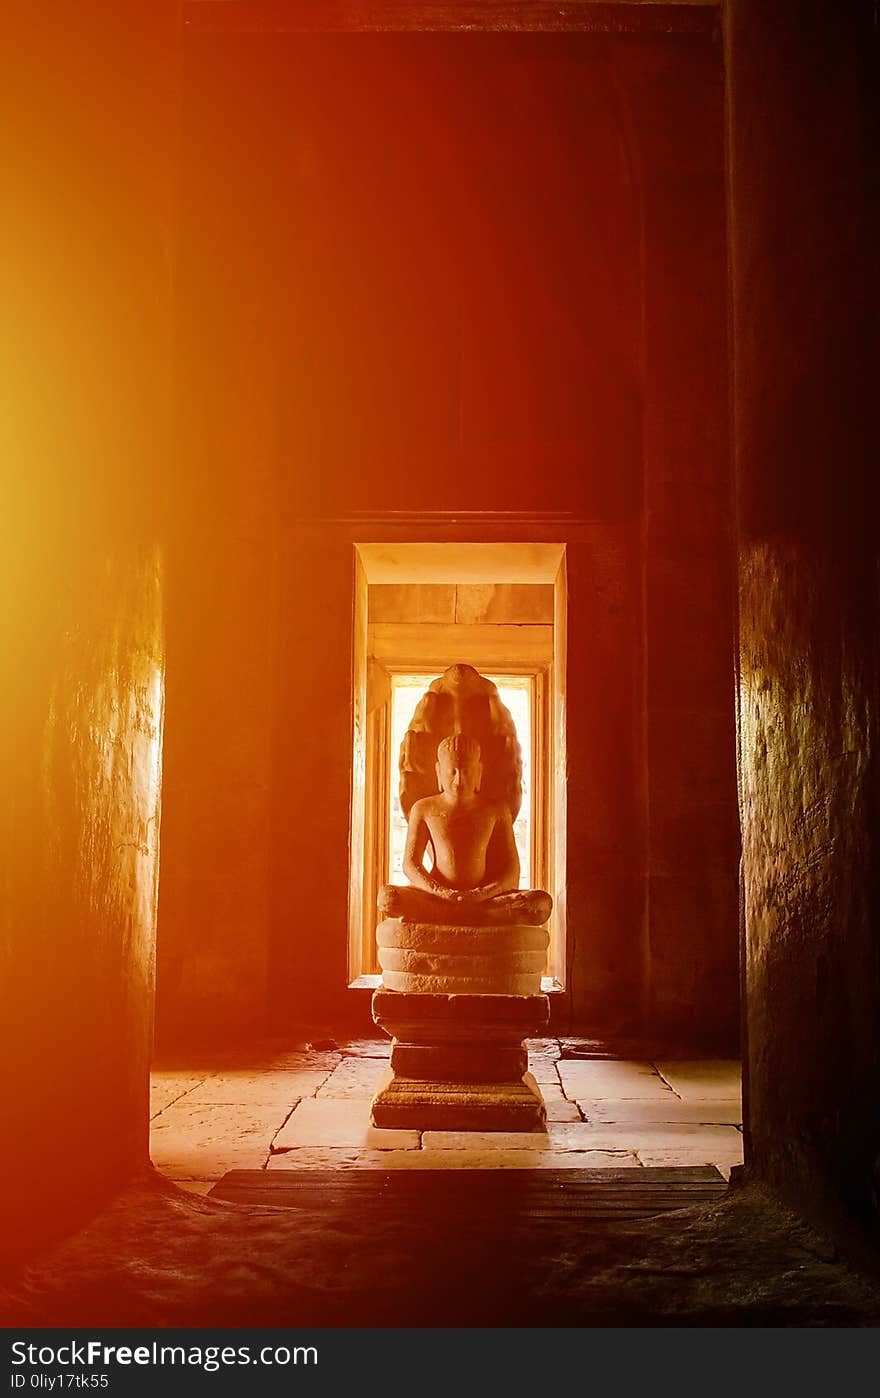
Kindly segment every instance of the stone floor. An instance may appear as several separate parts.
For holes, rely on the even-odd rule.
[[[482,1133],[375,1129],[369,1124],[370,1102],[379,1081],[388,1070],[389,1040],[262,1041],[203,1063],[158,1063],[151,1082],[151,1156],[160,1173],[190,1192],[204,1194],[230,1169],[286,1170],[311,1167],[403,1169],[621,1167],[713,1164],[726,1176],[742,1159],[739,1063],[729,1060],[615,1058],[593,1040],[551,1038],[529,1041],[530,1070],[539,1083],[548,1108],[548,1133]]]
[[[484,1213],[460,1209],[461,1177],[443,1169],[546,1166],[639,1168],[653,1164],[715,1164],[725,1171],[740,1158],[738,1075],[735,1062],[697,1062],[660,1054],[651,1062],[632,1045],[613,1056],[591,1041],[567,1039],[532,1043],[532,1068],[546,1092],[552,1122],[546,1137],[371,1131],[368,1120],[370,1094],[387,1061],[387,1042],[259,1043],[244,1053],[158,1065],[153,1084],[153,1158],[162,1173],[144,1170],[83,1227],[0,1281],[0,1315],[15,1326],[330,1326],[526,1326],[879,1326],[880,1292],[876,1279],[852,1270],[831,1240],[817,1233],[756,1184],[741,1179],[711,1202],[637,1219],[582,1217],[551,1210],[534,1219],[515,1212],[501,1187]],[[430,1201],[426,1208],[363,1207],[363,1189],[336,1188],[332,1201],[310,1189],[284,1207],[201,1197],[231,1167],[279,1172],[330,1164],[346,1170],[412,1167],[438,1173],[401,1179],[405,1194]]]

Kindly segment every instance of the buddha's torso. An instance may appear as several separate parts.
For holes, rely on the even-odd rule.
[[[439,798],[427,803],[423,814],[427,826],[434,855],[433,876],[452,888],[467,890],[480,886],[485,879],[488,847],[495,827],[497,816],[491,804],[482,800],[471,804],[447,804]]]

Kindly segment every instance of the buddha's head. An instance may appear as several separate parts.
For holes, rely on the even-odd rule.
[[[479,790],[482,776],[481,751],[479,743],[473,738],[464,734],[455,734],[443,740],[437,748],[436,774],[440,790],[460,798],[469,799]]]

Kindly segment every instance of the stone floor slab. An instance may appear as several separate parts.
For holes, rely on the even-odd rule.
[[[724,1156],[741,1152],[742,1137],[735,1127],[703,1127],[688,1125],[601,1126],[584,1123],[556,1123],[550,1122],[546,1133],[516,1132],[481,1133],[477,1132],[424,1132],[422,1139],[423,1149],[448,1150],[474,1149],[488,1152],[521,1149],[534,1151],[577,1152],[591,1149],[628,1151],[641,1153],[643,1149],[677,1151],[684,1153],[714,1151]]]
[[[721,1148],[716,1145],[702,1149],[698,1146],[684,1149],[668,1150],[639,1149],[636,1153],[638,1159],[643,1166],[688,1166],[715,1165],[729,1180],[731,1167],[742,1164],[743,1157],[741,1140],[738,1148]]]
[[[337,1041],[337,1047],[342,1054],[359,1057],[387,1059],[390,1055],[391,1047],[391,1039],[386,1036],[380,1038],[372,1039],[345,1039]]]
[[[563,1060],[557,1066],[564,1092],[569,1099],[617,1100],[655,1100],[673,1096],[672,1090],[657,1073],[651,1063],[621,1060]]]
[[[557,1070],[557,1060],[529,1053],[529,1070],[539,1084],[559,1087],[560,1079]]]
[[[236,1149],[225,1146],[212,1147],[196,1146],[190,1152],[181,1151],[179,1158],[173,1157],[162,1162],[154,1162],[164,1176],[176,1182],[191,1181],[206,1181],[213,1182],[221,1178],[231,1169],[265,1169],[269,1158],[268,1146],[248,1149]]]
[[[369,1150],[319,1149],[296,1149],[270,1157],[269,1170],[325,1167],[330,1166],[346,1169],[370,1168],[420,1170],[542,1168],[642,1168],[632,1153],[593,1150],[574,1152],[519,1150],[393,1150],[385,1151]]]
[[[318,1091],[317,1096],[321,1099],[362,1099],[368,1101],[372,1099],[380,1083],[388,1074],[388,1062],[386,1058],[353,1057],[344,1059],[330,1075]]]
[[[351,1098],[335,1099],[307,1099],[302,1101],[273,1141],[274,1151],[283,1151],[295,1147],[350,1147],[381,1150],[404,1149],[418,1149],[420,1138],[417,1130],[377,1128],[370,1125],[370,1101]],[[386,1073],[388,1066],[382,1065]]]
[[[152,1119],[168,1107],[188,1094],[201,1083],[205,1081],[205,1074],[183,1074],[171,1072],[158,1072],[151,1074],[150,1089],[150,1115]]]
[[[285,1107],[251,1107],[202,1104],[186,1105],[185,1099],[183,1104],[170,1106],[153,1123],[150,1141],[151,1160],[165,1174],[201,1179],[216,1178],[230,1168],[261,1168],[268,1156],[272,1139],[285,1118]]]
[[[603,1059],[612,1057],[605,1043],[601,1040],[585,1038],[577,1036],[569,1036],[559,1039],[560,1051],[562,1056],[568,1055],[584,1057],[596,1056]]]
[[[741,1095],[741,1064],[736,1060],[688,1060],[684,1061],[663,1061],[657,1063],[658,1071],[684,1101],[702,1101],[739,1100]]]
[[[328,1074],[342,1060],[342,1054],[336,1050],[309,1050],[305,1041],[276,1036],[225,1045],[208,1055],[200,1051],[198,1068],[206,1067],[203,1076],[239,1071],[263,1072],[268,1071],[315,1071],[322,1069]],[[192,1071],[194,1065],[181,1060],[179,1051],[173,1063],[156,1060],[155,1068],[175,1067],[180,1071]]]
[[[586,1120],[591,1123],[620,1124],[640,1126],[651,1124],[740,1125],[743,1116],[739,1100],[695,1102],[683,1101],[670,1092],[665,1098],[648,1101],[593,1101],[577,1098],[577,1105]]]
[[[249,1106],[273,1106],[277,1104],[292,1109],[301,1098],[313,1096],[330,1075],[326,1070],[318,1069],[306,1071],[276,1070],[263,1071],[241,1070],[219,1074],[205,1080],[188,1094],[187,1101],[191,1103],[238,1104]]]
[[[548,1132],[473,1132],[451,1131],[427,1131],[422,1134],[423,1150],[452,1151],[471,1150],[484,1152],[517,1150],[521,1149],[540,1152],[552,1150],[551,1138]]]
[[[323,1071],[325,1077],[342,1062],[342,1055],[337,1052],[310,1052],[297,1050],[270,1054],[264,1057],[239,1057],[224,1065],[223,1071],[243,1070],[257,1072],[287,1071],[291,1072],[310,1071]]]
[[[657,1124],[653,1123],[621,1125],[584,1124],[580,1126],[563,1124],[551,1126],[552,1138],[559,1148],[567,1149],[590,1146],[608,1149],[631,1149],[643,1160],[643,1152],[669,1152],[677,1156],[676,1160],[664,1160],[656,1163],[700,1164],[742,1154],[742,1136],[735,1126],[702,1126],[690,1124]]]
[[[546,1101],[547,1122],[579,1122],[582,1118],[576,1103],[563,1098],[559,1100]],[[542,1094],[545,1085],[541,1084]]]
[[[233,1145],[251,1142],[255,1138],[270,1140],[288,1114],[283,1106],[235,1104],[196,1104],[185,1100],[166,1108],[152,1125],[151,1138],[158,1148],[164,1143],[177,1138],[196,1138],[211,1143],[225,1141]]]

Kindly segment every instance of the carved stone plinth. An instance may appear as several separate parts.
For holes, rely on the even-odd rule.
[[[468,926],[413,922],[397,918],[386,918],[377,927],[378,958],[383,974],[383,985],[386,989],[411,993],[531,996],[540,994],[541,976],[545,966],[549,937],[546,928],[526,925],[488,926]]]
[[[374,992],[372,1010],[374,1022],[392,1037],[391,1072],[372,1100],[372,1119],[375,1126],[412,1128],[423,1130],[505,1131],[543,1131],[546,1126],[546,1110],[537,1084],[528,1072],[524,1037],[544,1035],[549,1023],[549,1001],[546,995],[408,993],[384,988]]]

